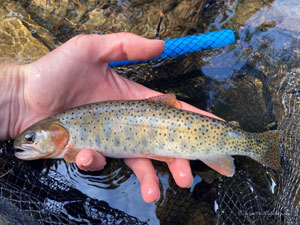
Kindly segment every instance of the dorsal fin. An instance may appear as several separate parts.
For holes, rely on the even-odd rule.
[[[145,99],[152,102],[156,102],[169,105],[175,108],[181,109],[182,107],[180,101],[175,98],[177,97],[173,94],[163,94],[161,95],[156,96]]]
[[[232,177],[234,175],[235,171],[235,167],[233,162],[233,158],[230,156],[223,155],[225,156],[220,156],[205,158],[201,158],[200,160],[204,162],[207,165],[221,174],[228,177]]]

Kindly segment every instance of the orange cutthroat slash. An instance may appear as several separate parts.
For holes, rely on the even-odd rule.
[[[229,123],[181,109],[181,104],[171,93],[142,100],[118,101],[111,101],[101,102],[80,106],[52,116],[33,125],[21,133],[14,142],[15,148],[20,149],[14,154],[18,159],[29,160],[44,158],[63,158],[68,162],[74,162],[77,154],[82,148],[90,148],[100,152],[108,157],[121,158],[130,158],[147,157],[151,159],[170,162],[175,158],[182,158],[192,160],[198,159],[225,176],[233,176],[235,170],[232,155],[238,155],[247,156],[277,171],[280,167],[279,159],[278,140],[280,131],[270,131],[262,133],[252,133],[246,132],[235,126],[231,126]]]

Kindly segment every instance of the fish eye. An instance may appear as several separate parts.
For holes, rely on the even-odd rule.
[[[32,144],[34,141],[35,137],[35,133],[33,132],[32,132],[25,134],[25,136],[24,137],[26,142],[30,144]]]

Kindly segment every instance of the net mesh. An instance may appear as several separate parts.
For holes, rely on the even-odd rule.
[[[282,97],[285,114],[280,126],[284,133],[282,137],[281,147],[282,157],[283,174],[279,176],[278,183],[277,199],[274,211],[277,215],[281,215],[282,221],[286,224],[299,224],[299,206],[299,194],[299,177],[300,173],[299,168],[299,160],[300,156],[299,147],[299,123],[300,117],[299,102],[300,98],[299,91],[300,89],[299,70],[294,70],[287,74],[287,87]]]
[[[283,174],[278,176],[269,171],[267,176],[262,168],[259,172],[252,171],[245,167],[242,159],[237,159],[237,165],[239,169],[233,178],[222,178],[212,183],[207,189],[201,186],[195,189],[191,194],[176,187],[172,187],[177,193],[169,192],[164,203],[157,208],[157,214],[162,224],[192,224],[196,221],[206,224],[207,220],[211,224],[299,224],[299,154],[297,150],[299,145],[298,135],[300,111],[298,105],[300,101],[299,73],[295,70],[286,74],[284,89],[281,96],[285,114],[278,128],[284,131],[280,145],[282,156]],[[110,224],[145,224],[147,223],[116,209],[111,207],[105,202],[90,198],[79,191],[44,174],[27,163],[20,162],[12,156],[13,146],[10,142],[2,144],[1,148],[0,189],[1,200],[3,204],[0,208],[0,213],[2,221],[14,224],[32,224],[36,223],[49,224],[95,223]],[[117,72],[123,76],[157,90],[165,92],[171,92],[177,94],[180,99],[187,101],[201,108],[207,108],[207,99],[209,95],[209,90],[213,85],[212,79],[204,76],[199,68],[207,64],[211,56],[217,55],[223,51],[222,48],[190,54],[173,59],[168,59],[157,62],[116,68]],[[272,182],[276,184],[275,190],[266,189],[266,187],[272,186]]]
[[[257,179],[257,173],[249,173],[249,171],[240,170],[232,179],[228,178],[222,178],[220,183],[217,201],[219,205],[217,212],[218,216],[218,220],[217,224],[299,224],[299,187],[299,160],[300,156],[299,151],[299,108],[298,106],[300,98],[299,92],[300,88],[299,75],[299,70],[294,69],[290,72],[286,73],[284,80],[285,88],[281,97],[284,109],[284,115],[279,125],[278,129],[283,130],[279,146],[281,154],[281,158],[282,172],[278,174],[267,173],[263,179]],[[272,187],[273,189],[269,190],[265,187]]]
[[[299,146],[298,132],[299,126],[299,110],[300,94],[299,74],[296,70],[286,74],[286,88],[282,97],[285,113],[279,128],[285,131],[282,137],[280,148],[282,153],[283,174],[277,177],[270,172],[266,176],[264,172],[258,173],[249,171],[240,163],[239,169],[233,178],[221,178],[218,183],[215,203],[212,199],[205,199],[189,197],[187,203],[181,200],[187,200],[188,193],[177,190],[177,194],[169,197],[173,201],[166,201],[157,210],[161,220],[162,224],[186,224],[192,214],[187,205],[193,209],[198,208],[197,213],[204,217],[199,221],[207,221],[209,218],[212,223],[223,224],[299,224],[299,154],[297,150]],[[1,147],[0,190],[2,204],[0,208],[1,217],[3,221],[8,221],[13,224],[32,224],[36,223],[51,224],[93,223],[114,224],[145,224],[136,218],[109,206],[106,202],[92,199],[75,189],[57,181],[40,172],[27,164],[21,163],[8,153],[13,147],[8,143]],[[187,95],[178,97],[189,102],[193,99],[198,107],[205,108],[207,104],[199,105],[207,96],[204,86],[209,89],[210,79],[204,77],[199,68],[204,65],[209,56],[218,54],[221,50],[212,50],[190,54],[177,58],[154,63],[116,68],[117,72],[128,78],[160,91],[170,92],[176,90]],[[276,190],[265,190],[272,183],[272,179],[276,180]],[[211,206],[217,204],[216,215],[216,221],[210,218],[215,213]],[[195,89],[190,89],[192,83],[197,83]],[[195,63],[191,63],[195,58],[200,59]],[[200,205],[210,205],[206,208],[200,207]],[[168,82],[168,89],[163,89]],[[198,196],[196,190],[192,193]],[[196,189],[200,192],[204,190]]]
[[[145,223],[119,210],[112,208],[105,202],[90,198],[79,191],[44,174],[30,165],[17,161],[10,150],[13,148],[11,142],[1,145],[0,182],[0,202],[2,203],[0,209],[0,218],[9,224],[76,224],[80,223],[93,224],[145,224]]]

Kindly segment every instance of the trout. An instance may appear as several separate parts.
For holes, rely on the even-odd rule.
[[[107,101],[80,106],[52,116],[33,125],[21,133],[14,142],[14,146],[17,150],[14,155],[19,159],[28,160],[47,158],[63,158],[68,162],[74,162],[77,154],[82,148],[89,148],[100,152],[107,157],[120,158],[135,158],[142,157],[169,162],[174,158],[182,158],[192,160],[199,159],[213,169],[225,176],[233,176],[235,169],[232,156],[236,155],[247,156],[272,169],[276,170],[280,168],[278,143],[279,131],[269,131],[261,133],[249,133],[226,122],[181,109],[180,102],[168,95],[141,100],[117,101]]]

